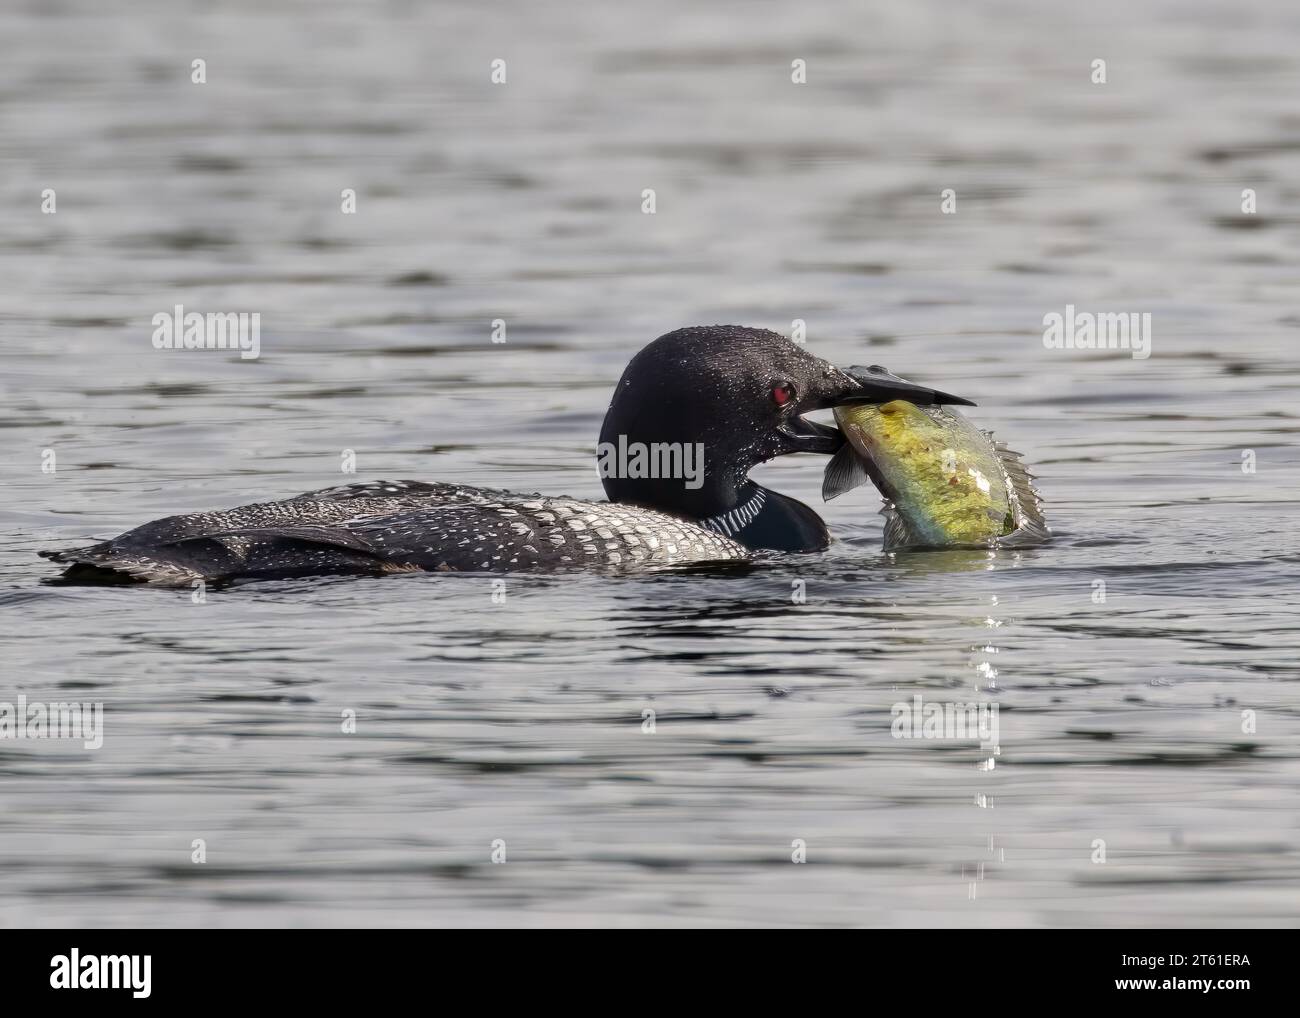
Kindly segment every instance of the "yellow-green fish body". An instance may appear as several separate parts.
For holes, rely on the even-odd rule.
[[[836,422],[848,441],[827,467],[822,495],[828,499],[872,479],[886,501],[885,547],[1017,546],[1038,543],[1050,536],[1032,480],[1016,452],[1010,451],[949,406],[918,406],[900,399],[880,405],[851,405],[835,409]]]

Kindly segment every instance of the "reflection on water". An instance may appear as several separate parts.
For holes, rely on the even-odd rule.
[[[0,910],[9,924],[598,924],[1293,925],[1300,906],[1297,524],[1300,499],[1294,266],[1300,226],[1297,12],[1278,4],[1095,4],[1074,12],[1020,2],[962,10],[941,4],[647,9],[355,5],[136,4],[127,18],[78,0],[0,13],[0,117],[12,214],[0,248],[3,411],[5,676],[0,698],[103,700],[105,747],[0,740]],[[511,577],[503,605],[482,576],[268,582],[208,592],[50,587],[35,549],[107,536],[163,514],[271,498],[337,483],[341,450],[356,450],[359,477],[420,477],[598,497],[592,450],[609,391],[633,351],[681,324],[733,322],[783,329],[807,321],[810,348],[840,364],[872,363],[980,400],[971,416],[1022,451],[1039,474],[1057,540],[1026,551],[880,553],[880,520],[865,489],[823,509],[838,543],[823,555],[637,577]],[[150,316],[175,305],[261,313],[262,357],[153,351]],[[1042,316],[1065,307],[1153,314],[1151,359],[1043,348]],[[914,698],[999,704],[1000,743],[891,737],[891,708]],[[822,463],[795,457],[761,468],[766,484],[815,503]],[[190,54],[208,60],[208,84],[189,83]],[[489,84],[488,63],[508,60],[508,85]],[[1111,68],[1106,87],[1087,80],[1097,55]],[[36,212],[43,188],[58,191],[56,215]],[[1259,215],[1239,214],[1243,188],[1258,192]],[[808,61],[808,84],[790,84],[793,58]],[[943,189],[957,191],[957,215],[938,213]],[[356,215],[338,211],[343,188],[358,192]]]

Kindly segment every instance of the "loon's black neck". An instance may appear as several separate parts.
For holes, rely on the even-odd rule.
[[[732,538],[750,548],[795,552],[809,552],[823,550],[829,545],[829,534],[824,522],[812,509],[797,500],[763,487],[751,481],[746,481],[733,508],[701,520],[702,525]]]

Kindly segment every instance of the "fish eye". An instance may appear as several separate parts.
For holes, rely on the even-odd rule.
[[[793,401],[796,397],[796,392],[794,386],[787,382],[781,382],[774,385],[771,390],[770,394],[774,403],[779,406],[783,406]]]

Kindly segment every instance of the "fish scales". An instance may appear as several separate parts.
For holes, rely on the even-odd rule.
[[[918,406],[900,399],[880,405],[859,405],[836,408],[836,421],[848,441],[827,466],[823,484],[823,497],[829,499],[871,480],[886,500],[885,549],[916,547],[1015,547],[1040,543],[1051,536],[1041,510],[1041,500],[1018,453],[1006,448],[950,406]]]

